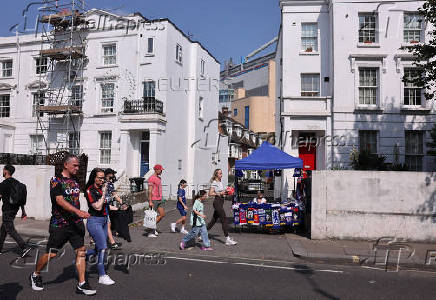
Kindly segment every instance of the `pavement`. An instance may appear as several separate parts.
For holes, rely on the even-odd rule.
[[[332,265],[338,265],[350,264],[389,271],[410,270],[420,270],[436,272],[436,244],[416,243],[398,240],[392,237],[385,237],[375,241],[339,240],[311,240],[302,234],[286,233],[271,234],[258,232],[247,232],[233,226],[230,227],[230,234],[239,244],[233,247],[226,246],[220,223],[219,222],[209,231],[212,247],[216,250],[205,253],[201,251],[199,243],[182,253],[188,257],[209,257],[233,259],[239,259],[286,262],[306,261],[316,263],[324,263]],[[142,226],[143,211],[144,205],[135,204],[134,222],[130,228],[132,243],[123,242],[123,250],[131,252],[149,252],[180,253],[178,247],[182,234],[170,232],[170,224],[180,217],[175,207],[175,201],[169,201],[166,205],[166,215],[158,225],[159,237],[155,238],[148,238]],[[48,237],[48,221],[41,221],[29,219],[25,221],[17,218],[15,224],[17,231],[25,237],[44,238]],[[205,211],[208,218],[212,215],[212,200],[205,202]],[[226,211],[230,212],[230,203],[226,203]],[[228,223],[233,224],[229,214]]]

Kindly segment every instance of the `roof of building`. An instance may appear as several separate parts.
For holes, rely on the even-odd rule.
[[[139,17],[143,19],[144,21],[152,23],[159,22],[167,22],[174,26],[174,28],[182,34],[188,41],[192,43],[197,44],[205,51],[219,64],[221,64],[220,63],[211,52],[202,45],[201,42],[192,39],[186,34],[173,22],[168,18],[164,18],[148,19],[142,15],[143,14],[139,12],[135,12],[126,16],[117,15],[106,11],[101,9],[92,9],[87,12],[88,13],[92,11],[99,11],[106,14],[112,15],[118,17],[123,18]]]

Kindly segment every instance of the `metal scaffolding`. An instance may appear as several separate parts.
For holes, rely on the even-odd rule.
[[[44,0],[39,8],[38,27],[37,33],[41,38],[41,48],[37,63],[37,73],[39,77],[38,92],[33,95],[33,113],[37,120],[36,129],[36,135],[43,137],[43,149],[38,149],[47,154],[65,150],[79,155],[80,149],[80,127],[82,122],[83,84],[84,67],[87,62],[86,51],[86,44],[87,22],[84,15],[85,9],[85,0]]]

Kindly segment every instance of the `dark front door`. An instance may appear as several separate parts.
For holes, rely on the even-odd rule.
[[[143,132],[142,134],[142,138],[140,148],[141,153],[140,164],[140,177],[143,177],[149,170],[149,132]]]

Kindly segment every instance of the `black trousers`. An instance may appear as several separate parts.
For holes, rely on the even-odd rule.
[[[7,234],[9,234],[16,242],[21,249],[23,249],[27,246],[23,240],[16,230],[14,226],[14,220],[18,210],[12,210],[10,211],[4,211],[2,216],[2,220],[3,222],[0,231],[0,250],[2,250],[5,239]]]
[[[215,196],[214,202],[213,203],[214,211],[212,219],[210,221],[207,226],[207,230],[209,231],[215,224],[219,218],[222,226],[222,228],[225,238],[229,236],[228,232],[226,215],[223,206],[224,202],[224,198],[223,197]]]

